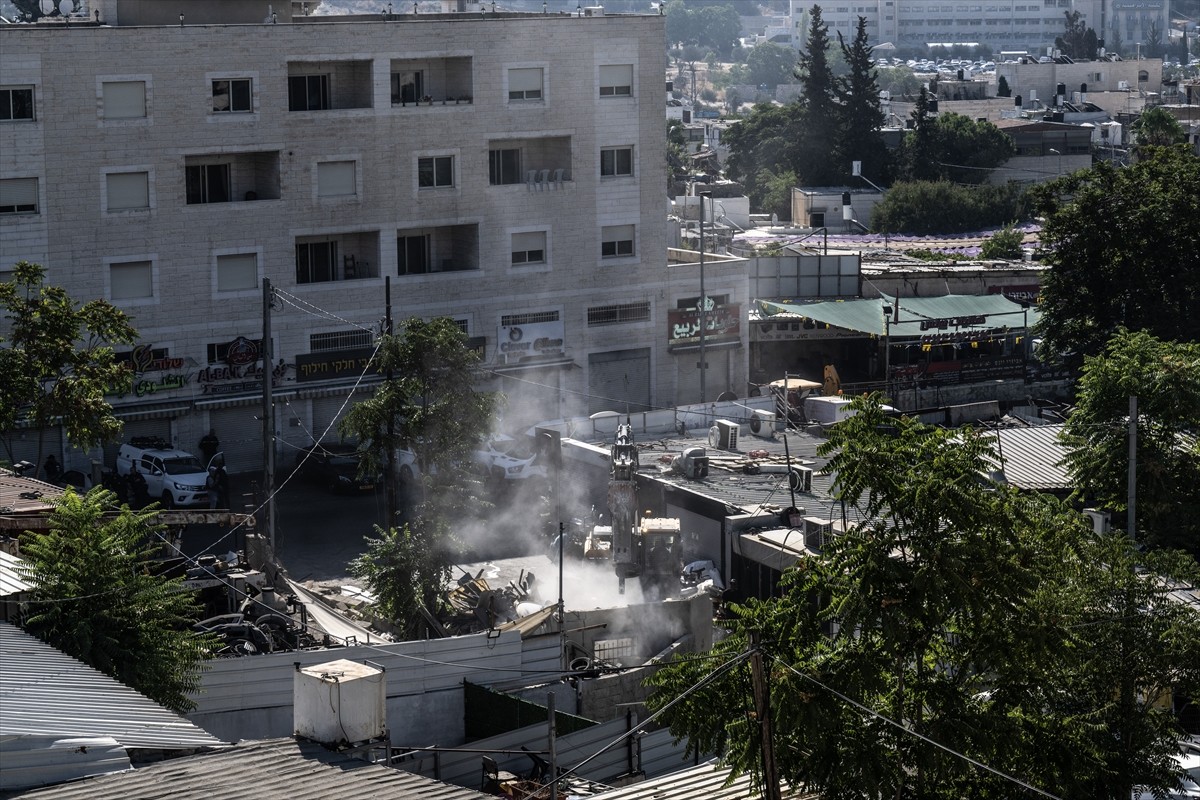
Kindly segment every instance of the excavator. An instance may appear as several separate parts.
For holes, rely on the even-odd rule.
[[[680,522],[677,518],[639,518],[637,498],[636,477],[639,467],[638,451],[634,442],[631,424],[618,424],[615,441],[611,449],[611,466],[608,499],[611,522],[611,552],[621,594],[625,593],[626,579],[636,577],[641,579],[643,594],[652,599],[660,599],[678,593],[680,572],[682,568]]]

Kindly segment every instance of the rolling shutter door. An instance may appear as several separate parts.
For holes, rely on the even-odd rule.
[[[316,398],[312,399],[312,423],[311,434],[314,440],[321,440],[327,444],[341,441],[342,437],[337,424],[353,406],[353,400],[343,411],[342,406],[345,401],[345,396],[334,396],[332,397]],[[328,427],[328,432],[324,433]]]
[[[211,411],[209,418],[209,427],[214,428],[224,455],[226,468],[229,473],[235,473],[257,471],[263,469],[263,446],[262,423],[257,417],[261,412],[260,405],[246,405],[238,407]],[[192,443],[188,450],[199,455],[197,443]]]
[[[40,466],[49,455],[53,454],[60,465],[64,465],[63,440],[61,427],[46,428],[40,437],[41,449],[41,462],[38,461],[39,453],[39,436],[37,430],[31,428],[12,431],[9,440],[11,447],[11,458],[13,464],[24,461]],[[10,456],[6,449],[0,449],[0,459],[7,462]],[[27,477],[32,477],[34,473],[30,472]],[[71,467],[61,466],[64,470]]]
[[[607,410],[621,412],[641,412],[650,408],[650,348],[589,354],[589,414]]]

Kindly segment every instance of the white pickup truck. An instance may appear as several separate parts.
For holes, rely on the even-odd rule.
[[[134,470],[145,479],[149,498],[160,499],[164,508],[204,505],[208,502],[206,487],[207,469],[196,456],[181,450],[174,449],[170,444],[158,439],[136,439],[120,447],[116,461],[116,470],[119,476],[127,478]],[[217,463],[224,457],[218,453],[212,460]]]

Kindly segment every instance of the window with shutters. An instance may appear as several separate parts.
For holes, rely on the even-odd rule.
[[[357,195],[356,172],[356,162],[351,160],[339,161],[321,162],[317,164],[317,192],[319,198],[345,198]]]
[[[542,265],[547,263],[546,246],[546,231],[514,232],[511,237],[511,262],[512,266]]]
[[[147,117],[146,82],[141,80],[132,80],[128,81],[106,81],[102,83],[102,116],[105,121],[139,119]]]
[[[32,86],[6,86],[0,88],[0,122],[17,121],[31,121],[35,119],[34,106],[34,90]]]
[[[148,261],[113,262],[109,265],[110,275],[110,293],[112,301],[148,299],[153,297],[153,284],[152,263]]]
[[[217,292],[231,292],[258,289],[258,258],[256,253],[239,253],[235,254],[217,255],[216,264]]]
[[[507,70],[508,98],[509,102],[536,101],[542,101],[544,97],[544,67],[526,67],[524,68],[511,68]]]
[[[110,172],[105,175],[105,208],[108,212],[145,210],[150,208],[149,171],[130,171],[128,172]]]
[[[602,227],[602,237],[601,256],[606,259],[615,258],[632,257],[635,252],[634,246],[635,230],[635,225],[617,225]]]
[[[600,79],[599,94],[600,98],[628,97],[632,96],[633,67],[630,63],[620,65],[600,65]]]
[[[39,210],[38,201],[38,178],[10,178],[0,180],[0,214],[6,215],[25,214],[37,214]]]

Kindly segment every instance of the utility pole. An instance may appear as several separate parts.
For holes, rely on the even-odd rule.
[[[711,202],[711,193],[698,192],[700,203],[699,244],[700,295],[698,305],[699,339],[700,403],[706,402],[706,338],[707,316],[705,285],[705,238],[704,234],[705,206],[704,200],[707,195]]]
[[[752,630],[749,634],[749,645],[752,650],[751,663],[752,681],[756,715],[759,726],[764,789],[763,800],[782,800],[773,749],[773,742],[770,712],[770,701],[769,686],[766,680],[758,632]]]
[[[387,450],[385,469],[386,497],[389,525],[395,525],[399,512],[399,495],[397,481],[395,434],[395,425],[394,416],[389,414],[387,422]],[[393,325],[391,299],[390,275],[385,277],[385,316],[384,325],[386,337],[391,337],[393,333]],[[393,379],[393,372],[390,365],[386,371],[386,381],[389,385]]]
[[[1136,395],[1130,395],[1129,399],[1128,446],[1127,501],[1127,532],[1130,537],[1136,539],[1136,466],[1137,444],[1137,421],[1138,415]]]
[[[272,392],[274,361],[271,340],[271,303],[273,295],[270,280],[263,278],[263,363],[264,367],[263,382],[262,412],[264,459],[264,480],[263,485],[266,495],[263,508],[265,515],[265,525],[271,549],[274,553],[276,543],[274,503],[275,453],[273,401]]]
[[[551,789],[551,800],[558,800],[558,776],[556,732],[556,705],[554,692],[550,691],[547,696],[548,732],[548,751],[550,766],[550,773],[549,778]]]

